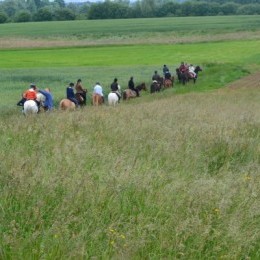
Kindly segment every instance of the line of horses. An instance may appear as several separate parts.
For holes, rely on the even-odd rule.
[[[35,101],[29,100],[24,103],[24,108],[23,110],[25,115],[38,113],[43,106],[45,99],[44,95],[40,93],[37,93],[37,100],[40,105],[37,105]],[[166,79],[162,77],[156,81],[155,80],[151,83],[150,88],[150,93],[160,92],[165,89],[173,87],[174,85],[175,78],[171,77],[170,79]],[[182,74],[178,68],[176,70],[176,74],[178,78],[178,82],[183,84],[183,85],[187,84],[191,80],[193,80],[194,85],[198,77],[198,73],[202,70],[200,66],[196,66],[195,71],[197,77],[193,77],[187,72]],[[70,100],[65,98],[60,101],[59,106],[59,110],[76,110],[76,104]],[[108,95],[108,106],[115,106],[119,103],[120,99],[118,93],[114,92],[110,92]],[[128,88],[123,91],[120,95],[123,100],[128,100],[137,97],[137,92]],[[98,94],[92,94],[92,105],[97,106],[101,105],[105,103],[105,98]],[[78,102],[80,107],[85,106],[86,104],[86,99],[87,89],[84,98],[80,95],[75,96]],[[135,87],[140,91],[147,91],[146,84],[143,82]]]

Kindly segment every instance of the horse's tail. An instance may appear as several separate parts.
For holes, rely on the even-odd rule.
[[[93,94],[92,98],[92,102],[94,106],[98,106],[99,104],[99,95],[97,94]]]
[[[61,110],[65,110],[66,109],[64,101],[64,100],[63,98],[60,102],[59,107]]]
[[[127,98],[127,94],[125,89],[123,92],[123,100],[126,100]]]

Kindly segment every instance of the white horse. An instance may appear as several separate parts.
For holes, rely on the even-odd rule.
[[[39,112],[39,108],[37,104],[34,100],[27,100],[26,102],[25,100],[23,112],[26,116],[32,114],[37,114]],[[37,93],[37,100],[40,104],[40,107],[44,106],[45,96],[43,94],[39,93]]]
[[[118,103],[119,99],[117,94],[113,92],[110,92],[108,96],[108,105],[112,106],[116,106]]]
[[[114,92],[110,92],[108,96],[108,105],[113,106],[111,105],[115,106],[119,103],[119,99],[118,95]],[[118,86],[118,91],[121,96],[121,88],[119,84]]]

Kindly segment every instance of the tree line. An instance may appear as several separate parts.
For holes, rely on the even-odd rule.
[[[72,3],[66,4],[64,0],[56,0],[52,1],[46,0],[7,0],[0,2],[0,23],[17,22],[42,21],[56,21],[73,20],[96,19],[114,19],[137,18],[160,17],[200,16],[233,15],[260,15],[260,5],[259,0],[187,0],[189,1],[181,0],[140,0],[133,2],[126,0],[106,0],[102,2],[93,3],[89,2],[81,3]]]

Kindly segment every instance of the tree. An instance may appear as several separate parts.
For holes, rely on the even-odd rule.
[[[5,23],[8,19],[8,17],[6,13],[2,12],[0,12],[0,24]]]
[[[144,17],[151,17],[155,16],[156,5],[155,4],[155,0],[142,0],[141,4],[141,8],[143,16]]]
[[[177,14],[177,10],[180,8],[180,4],[172,2],[166,2],[166,3],[156,9],[155,13],[157,17],[174,16]]]
[[[249,4],[247,5],[241,5],[237,10],[237,14],[242,15],[260,15],[260,4]]]
[[[14,17],[15,13],[19,10],[17,1],[13,0],[7,0],[2,3],[2,8],[4,11],[8,16],[9,17]]]
[[[54,0],[54,3],[56,3],[58,7],[63,8],[65,8],[66,4],[65,6],[65,1],[63,0]]]
[[[43,7],[39,9],[35,15],[34,18],[35,21],[52,21],[53,19],[53,13],[50,8],[51,7]]]
[[[76,17],[72,10],[71,10],[67,8],[59,8],[61,9],[56,9],[54,16],[56,20],[61,21],[71,20],[75,20]]]
[[[15,22],[27,22],[31,21],[31,13],[29,11],[25,10],[22,10],[18,12],[15,17]]]
[[[236,14],[237,10],[239,6],[240,5],[232,2],[231,2],[221,5],[221,12],[225,15],[232,15]]]

